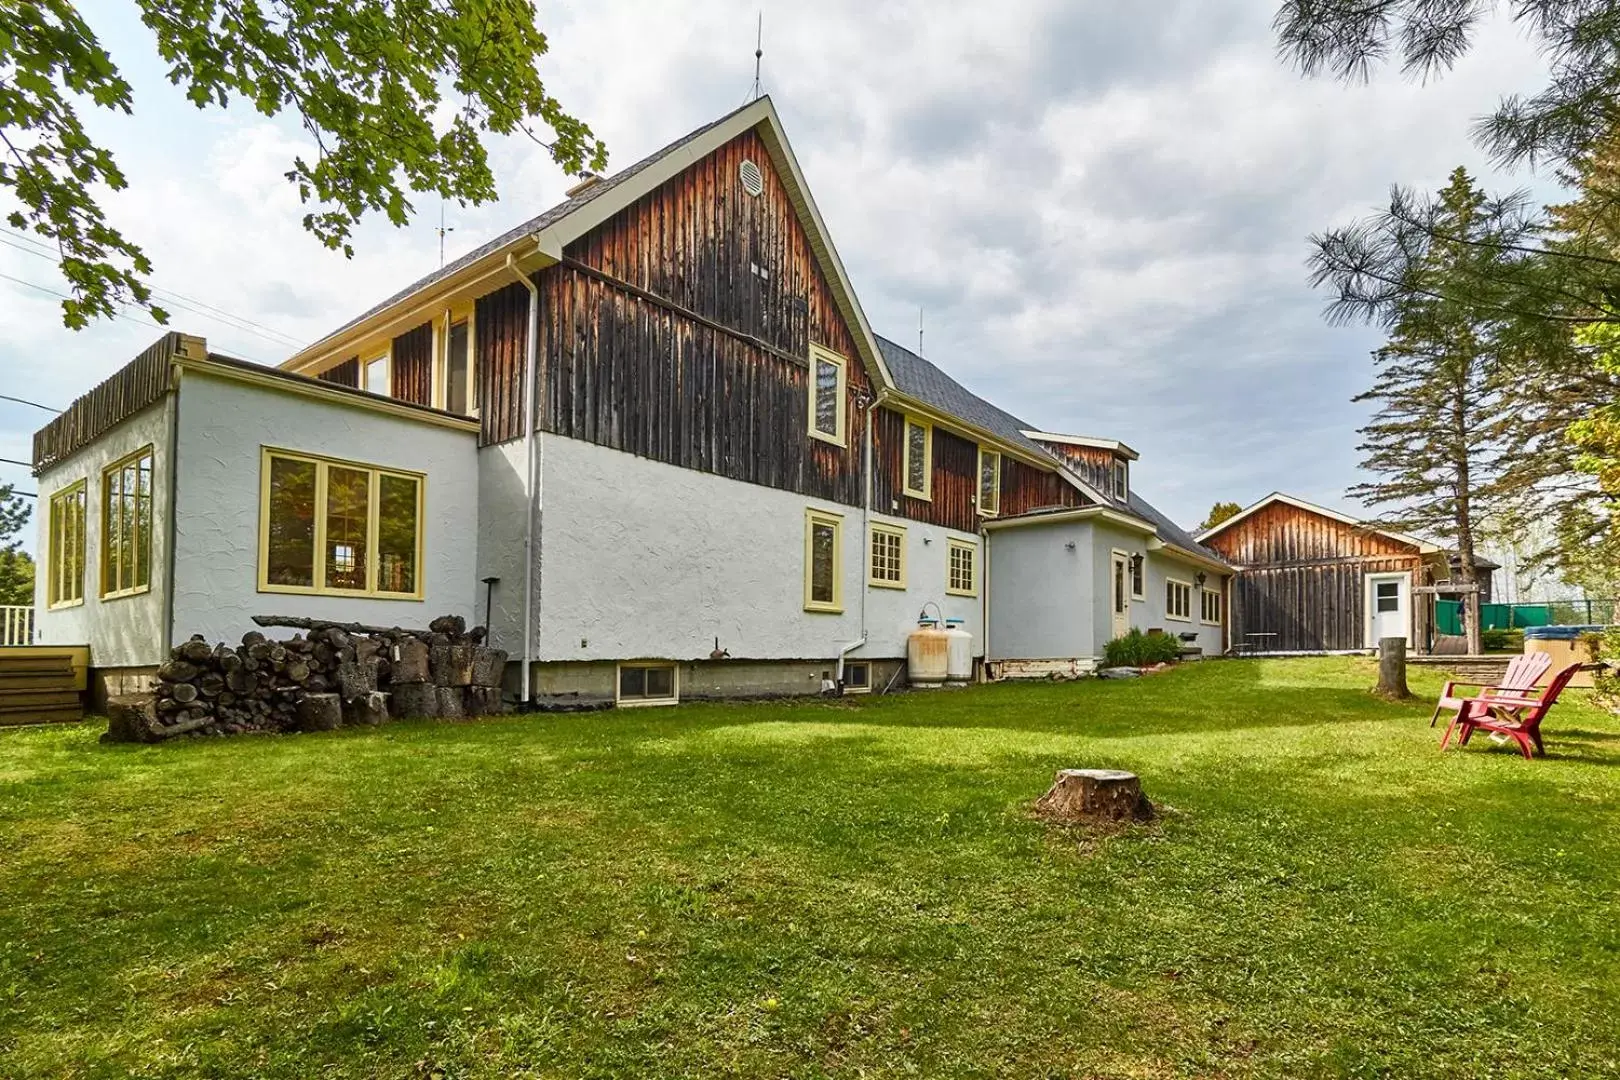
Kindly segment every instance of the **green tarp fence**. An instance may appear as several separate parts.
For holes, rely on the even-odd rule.
[[[1617,621],[1615,616],[1616,600],[1573,600],[1534,604],[1481,604],[1482,629],[1506,629],[1561,625],[1612,625]],[[1461,601],[1436,600],[1436,628],[1441,634],[1458,635],[1463,634]]]

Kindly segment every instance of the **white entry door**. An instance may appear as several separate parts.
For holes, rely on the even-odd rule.
[[[1125,636],[1130,630],[1129,606],[1130,600],[1129,586],[1130,580],[1128,556],[1115,551],[1112,555],[1112,631],[1111,638],[1119,638]]]
[[[1410,576],[1406,573],[1370,574],[1366,576],[1367,608],[1367,647],[1375,647],[1381,638],[1390,637],[1409,638],[1411,625],[1410,610]]]

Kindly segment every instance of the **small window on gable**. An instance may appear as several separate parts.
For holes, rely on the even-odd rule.
[[[450,326],[447,345],[446,365],[445,410],[458,415],[468,415],[470,396],[469,324],[465,319]]]
[[[674,663],[636,663],[619,665],[616,701],[619,706],[654,705],[670,705],[678,703],[678,672]]]
[[[1166,585],[1166,599],[1165,618],[1181,621],[1191,621],[1191,597],[1192,587],[1190,583],[1167,578]]]
[[[904,527],[874,522],[870,528],[869,563],[869,585],[887,588],[906,588],[905,540],[906,533]]]
[[[1124,501],[1128,499],[1129,491],[1129,485],[1128,478],[1129,474],[1128,463],[1123,460],[1115,460],[1113,470],[1113,478],[1114,496],[1117,500]]]
[[[806,510],[804,610],[835,613],[842,612],[842,516],[824,511]]]
[[[370,393],[387,396],[390,392],[390,359],[387,353],[366,361],[364,365],[364,389]]]
[[[947,594],[962,596],[977,596],[977,545],[971,542],[951,538],[948,542],[947,583]]]
[[[816,345],[810,345],[810,360],[809,430],[812,437],[842,446],[846,445],[846,405],[847,361],[844,357]]]
[[[996,516],[999,512],[999,497],[1001,466],[1001,455],[997,452],[980,447],[978,459],[978,512],[984,516]]]
[[[922,499],[931,499],[932,457],[932,427],[926,422],[907,416],[905,420],[904,469],[904,492],[907,496]]]

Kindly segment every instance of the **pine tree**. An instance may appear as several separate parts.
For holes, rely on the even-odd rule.
[[[1438,197],[1446,234],[1457,239],[1435,244],[1414,268],[1399,299],[1388,343],[1374,353],[1377,375],[1372,388],[1354,400],[1378,403],[1378,413],[1362,431],[1363,468],[1379,478],[1351,487],[1350,496],[1381,510],[1377,522],[1385,527],[1431,535],[1454,547],[1459,557],[1459,578],[1464,585],[1477,585],[1475,562],[1481,522],[1503,515],[1515,490],[1503,471],[1506,412],[1497,377],[1501,364],[1497,325],[1477,308],[1446,299],[1447,278],[1479,274],[1479,261],[1495,257],[1489,244],[1477,244],[1486,199],[1463,168],[1458,168]],[[1481,651],[1476,594],[1470,594],[1469,651]]]
[[[1238,503],[1227,501],[1217,501],[1213,505],[1203,521],[1198,527],[1197,531],[1202,532],[1211,529],[1241,512],[1242,508]]]

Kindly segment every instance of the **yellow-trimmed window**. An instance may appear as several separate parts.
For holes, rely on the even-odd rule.
[[[86,543],[85,529],[87,484],[82,479],[50,496],[48,526],[47,605],[51,608],[63,607],[82,603],[84,598]]]
[[[842,613],[842,515],[812,509],[806,511],[805,537],[804,608],[808,611]]]
[[[809,352],[810,369],[808,402],[809,412],[809,431],[812,437],[842,446],[846,445],[846,415],[847,359],[820,346],[811,345]]]
[[[391,392],[391,358],[388,351],[363,361],[362,367],[361,388],[377,395],[388,396]]]
[[[999,515],[1000,505],[1001,454],[980,446],[978,456],[978,512],[985,517]]]
[[[932,458],[932,425],[907,415],[904,419],[903,489],[906,496],[927,500],[931,498]]]
[[[947,594],[961,596],[977,596],[977,544],[952,538],[947,541]]]
[[[869,547],[869,584],[879,587],[904,589],[906,585],[905,527],[875,522],[870,526]]]
[[[1191,583],[1174,579],[1166,579],[1166,597],[1165,618],[1180,621],[1191,621],[1191,597],[1192,587]]]
[[[262,451],[259,571],[260,592],[323,593],[417,600],[422,597],[423,519],[424,479],[423,475],[266,448]]]
[[[101,596],[108,599],[138,594],[150,589],[154,450],[147,446],[106,467],[102,475],[101,572]]]

